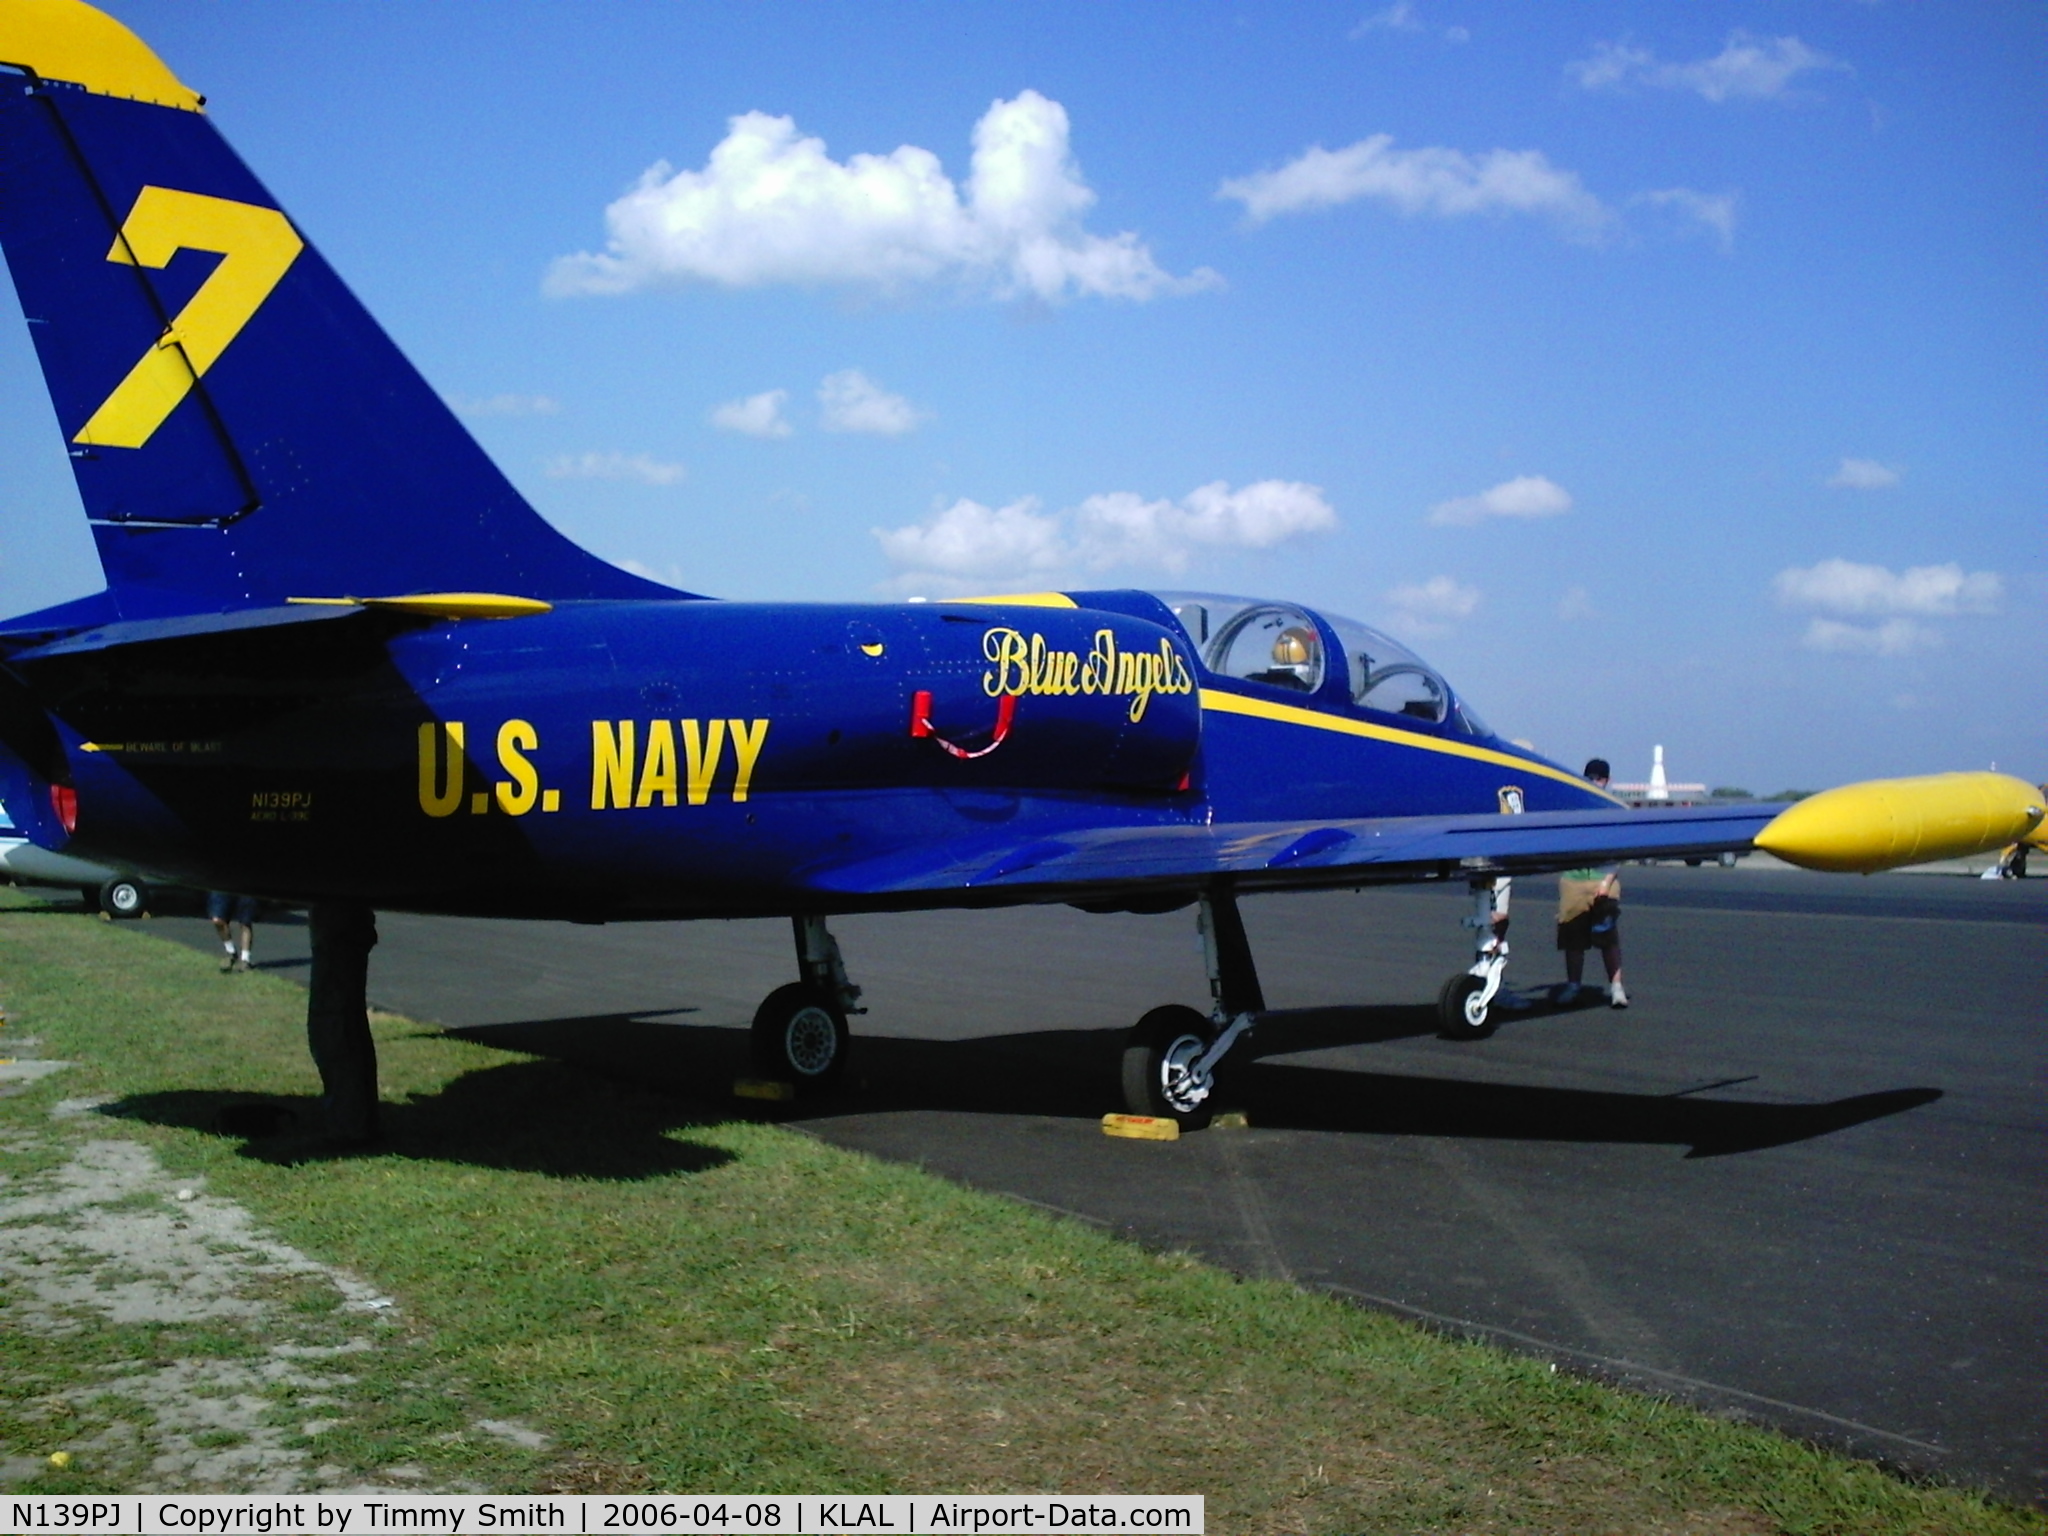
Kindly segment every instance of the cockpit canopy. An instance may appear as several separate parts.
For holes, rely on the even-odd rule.
[[[1493,734],[1432,667],[1398,641],[1357,621],[1284,603],[1205,593],[1162,592],[1154,594],[1174,612],[1212,674],[1308,695],[1339,689],[1359,708],[1481,737]]]

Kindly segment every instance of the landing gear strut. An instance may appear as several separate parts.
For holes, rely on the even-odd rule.
[[[1504,876],[1496,879],[1472,881],[1473,911],[1463,922],[1476,931],[1475,960],[1471,968],[1448,979],[1438,997],[1439,1033],[1444,1039],[1475,1040],[1491,1036],[1498,1024],[1491,1016],[1491,1007],[1501,987],[1510,951],[1506,936],[1512,880]]]
[[[844,1071],[849,1042],[847,1016],[867,1011],[857,1003],[862,990],[850,982],[839,947],[822,917],[800,916],[791,919],[801,980],[776,989],[759,1006],[752,1025],[751,1045],[756,1067],[764,1076],[794,1084],[799,1092],[819,1091],[833,1084]]]
[[[1233,890],[1220,886],[1200,898],[1199,920],[1212,996],[1212,1012],[1207,1018],[1192,1008],[1174,1004],[1147,1012],[1131,1032],[1122,1058],[1122,1086],[1127,1108],[1133,1114],[1175,1120],[1184,1130],[1206,1127],[1217,1108],[1218,1068],[1229,1051],[1251,1032],[1266,1006]]]
[[[1510,950],[1507,938],[1512,880],[1509,876],[1490,877],[1476,874],[1469,879],[1474,908],[1463,924],[1475,931],[1475,960],[1469,969],[1448,979],[1438,997],[1439,1033],[1443,1039],[1471,1041],[1489,1037],[1498,1025],[1490,1013],[1502,986]],[[1519,786],[1507,785],[1496,791],[1500,813],[1514,816],[1525,811],[1525,793]]]

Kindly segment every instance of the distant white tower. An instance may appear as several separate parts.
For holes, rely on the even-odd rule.
[[[1669,792],[1664,763],[1664,747],[1660,744],[1653,747],[1653,762],[1646,797],[1649,801],[1664,801],[1669,799]]]

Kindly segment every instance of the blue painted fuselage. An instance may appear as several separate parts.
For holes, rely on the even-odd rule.
[[[126,644],[54,646],[14,661],[58,720],[77,801],[73,850],[123,856],[185,883],[301,899],[353,895],[420,911],[589,918],[737,915],[1059,899],[1060,891],[972,884],[867,899],[831,874],[915,847],[1012,850],[1081,830],[1490,813],[1503,786],[1521,787],[1532,811],[1612,806],[1561,767],[1461,725],[1456,706],[1438,724],[1358,706],[1338,658],[1313,691],[1216,675],[1166,604],[1143,593],[1077,594],[1079,606],[734,604],[706,601],[568,602],[529,618],[427,622],[368,613]],[[1171,900],[1183,882],[1137,889],[1131,900]],[[24,783],[8,802],[41,809],[49,798]],[[1114,904],[1115,884],[1085,894]]]

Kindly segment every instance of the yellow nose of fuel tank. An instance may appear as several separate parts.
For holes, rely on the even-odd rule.
[[[1870,873],[1908,865],[1993,851],[2024,839],[2043,821],[2043,795],[2037,787],[2005,774],[1969,772],[1861,782],[1825,791],[1795,804],[1779,815],[1755,838],[1755,846],[1791,863],[1814,870]]]

